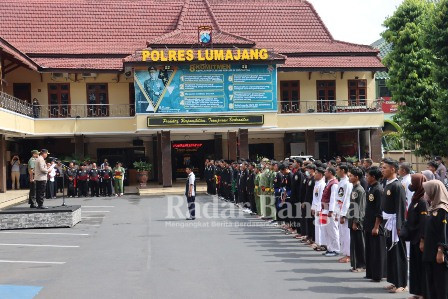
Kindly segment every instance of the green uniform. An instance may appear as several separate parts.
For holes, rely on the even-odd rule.
[[[259,182],[260,186],[260,212],[262,217],[269,217],[266,210],[266,206],[268,198],[267,198],[270,194],[270,186],[269,182],[270,174],[271,171],[267,168],[261,173]]]
[[[119,195],[122,193],[123,193],[123,183],[125,171],[123,167],[116,167],[113,169],[114,175],[114,186],[115,192],[118,196]]]
[[[255,177],[255,188],[254,193],[256,205],[257,210],[257,214],[260,215],[261,215],[260,198],[260,186],[261,172],[259,172]]]
[[[266,212],[268,216],[268,217],[276,219],[275,197],[274,186],[274,181],[278,173],[274,171],[270,171],[269,174],[268,179],[269,193],[267,197],[266,198]]]

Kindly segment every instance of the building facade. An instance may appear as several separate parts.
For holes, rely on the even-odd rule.
[[[381,158],[381,131],[384,121],[381,103],[376,97],[375,73],[385,70],[373,48],[335,40],[309,2],[302,0],[283,1],[279,0],[199,0],[75,1],[7,0],[0,8],[0,53],[2,86],[0,99],[0,193],[6,191],[7,167],[11,155],[18,154],[27,161],[30,149],[48,147],[55,157],[88,157],[95,162],[107,158],[113,162],[119,160],[128,165],[137,160],[146,160],[154,164],[153,178],[165,186],[171,186],[173,180],[182,176],[186,164],[192,165],[201,172],[205,158],[250,159],[265,157],[281,160],[290,155],[307,154],[324,160],[336,155]]]

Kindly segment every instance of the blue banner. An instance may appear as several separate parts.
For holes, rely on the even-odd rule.
[[[200,64],[180,65],[167,69],[163,66],[157,67],[150,67],[146,70],[136,70],[134,77],[136,108],[136,113],[144,114],[159,113],[179,113],[184,114],[189,112],[204,113],[258,112],[263,111],[277,111],[277,74],[275,65],[248,65],[243,68],[241,64],[224,64]]]

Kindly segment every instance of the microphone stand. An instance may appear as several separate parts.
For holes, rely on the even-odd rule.
[[[62,196],[63,201],[61,206],[64,207],[66,207],[67,206],[65,202],[65,172],[68,167],[63,164],[61,164],[62,166],[62,175],[61,173],[62,177],[62,185],[63,189]]]

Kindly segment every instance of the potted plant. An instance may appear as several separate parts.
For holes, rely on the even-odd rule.
[[[137,173],[137,177],[140,185],[140,188],[144,188],[147,186],[147,182],[149,177],[149,172],[150,172],[152,168],[152,164],[142,161],[136,161],[133,163],[133,167],[136,169]]]

